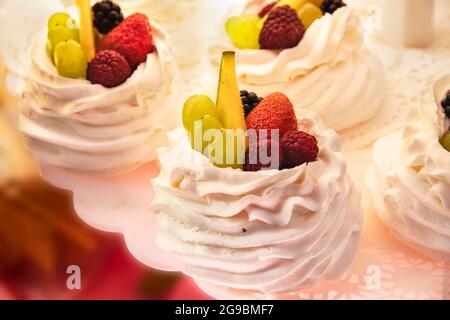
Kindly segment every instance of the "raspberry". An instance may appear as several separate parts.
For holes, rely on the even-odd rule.
[[[283,162],[283,154],[282,150],[279,146],[279,144],[274,141],[268,140],[262,140],[257,143],[252,143],[246,153],[245,158],[244,171],[249,172],[256,172],[262,170],[269,170],[273,169],[276,170],[280,169]],[[277,158],[272,158],[272,148],[279,153],[273,156]],[[268,164],[266,160],[271,160]],[[261,151],[262,157],[259,156]],[[263,161],[266,164],[262,164]],[[267,159],[264,158],[267,157]]]
[[[279,1],[275,1],[271,3],[270,3],[263,7],[259,13],[258,14],[259,17],[262,18],[266,16],[275,6],[278,2]]]
[[[321,6],[321,9],[324,14],[327,13],[333,14],[336,10],[342,7],[346,6],[346,4],[341,0],[324,0]]]
[[[293,106],[288,97],[281,93],[273,93],[265,98],[247,117],[246,121],[248,129],[258,130],[257,131],[265,129],[267,130],[270,138],[273,130],[279,130],[279,136],[280,138],[288,131],[298,131],[298,124]]]
[[[267,19],[261,31],[259,40],[261,49],[269,49],[274,50],[291,48],[297,46],[304,36],[305,30],[304,26],[297,14],[297,12],[288,5],[285,6],[277,7],[270,11]]]
[[[105,51],[98,52],[94,58],[89,62],[87,70],[87,79],[94,84],[100,84],[108,88],[115,87],[125,82],[131,75],[132,71],[128,62],[122,55],[115,51],[109,50],[103,50]]]
[[[116,4],[109,0],[104,0],[93,5],[94,25],[101,34],[107,34],[121,23],[124,19],[120,6]]]
[[[242,103],[244,110],[245,117],[247,117],[250,112],[263,100],[262,98],[257,96],[255,93],[246,91],[247,90],[242,90],[241,92],[240,90],[240,95]]]
[[[299,131],[288,131],[282,138],[280,143],[283,150],[284,159],[283,166],[284,168],[289,169],[294,168],[303,164],[315,161],[319,152],[319,148],[318,146],[317,139],[313,136],[307,133]]]
[[[133,70],[135,70],[139,65],[147,60],[147,55],[155,51],[155,47],[151,33],[151,28],[147,17],[143,14],[137,13],[127,18],[123,22],[104,37],[98,46],[97,51],[108,50],[113,50],[118,52],[125,57]]]

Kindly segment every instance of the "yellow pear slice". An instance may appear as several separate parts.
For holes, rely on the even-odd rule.
[[[235,61],[235,52],[227,51],[223,52],[220,73],[217,102],[216,104],[218,109],[220,120],[225,129],[239,129],[246,130],[246,123],[237,80]]]
[[[76,0],[76,3],[79,8],[80,14],[80,43],[86,55],[87,61],[90,61],[95,55],[96,50],[95,43],[95,35],[94,31],[93,22],[92,9],[89,0]]]

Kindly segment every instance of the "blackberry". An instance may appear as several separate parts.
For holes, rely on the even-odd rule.
[[[333,14],[336,10],[342,7],[346,6],[346,4],[341,0],[324,0],[321,6],[321,9],[324,14],[327,13]]]
[[[447,118],[450,119],[450,90],[449,90],[446,95],[446,97],[441,103],[442,108],[443,108]]]
[[[109,0],[104,0],[93,5],[94,25],[98,31],[102,34],[107,34],[120,24],[124,19],[120,6]]]
[[[241,92],[240,90],[240,95],[242,103],[244,109],[245,117],[247,117],[250,112],[264,99],[262,98],[257,96],[256,93],[250,92],[250,93],[246,90],[242,90]]]

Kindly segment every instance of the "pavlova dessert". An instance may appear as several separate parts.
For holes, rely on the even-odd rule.
[[[138,13],[124,18],[120,7],[111,1],[100,1],[91,8],[90,0],[78,0],[79,22],[63,11],[50,16],[47,33],[39,35],[34,43],[26,65],[27,71],[27,80],[21,96],[21,114],[20,125],[29,149],[42,162],[86,174],[114,174],[130,170],[156,158],[156,149],[166,143],[166,131],[175,127],[176,123],[170,114],[177,111],[173,108],[178,76],[176,64],[166,44],[166,35],[156,24],[151,24],[145,15]]]
[[[182,271],[197,281],[242,291],[260,298],[278,298],[324,281],[338,278],[343,275],[351,264],[359,243],[362,217],[360,196],[346,170],[346,164],[340,150],[340,140],[334,130],[325,129],[320,120],[313,112],[294,107],[286,95],[275,92],[261,98],[255,93],[239,90],[235,69],[235,52],[224,52],[221,65],[217,102],[213,102],[208,96],[196,95],[186,101],[183,112],[183,127],[170,133],[170,146],[158,150],[161,172],[153,181],[155,197],[150,209],[157,217],[159,228],[157,244],[172,255],[182,265]]]
[[[278,1],[252,0],[247,3],[242,15],[229,18],[226,23],[226,30],[233,46],[237,49],[237,67],[240,86],[250,91],[258,90],[263,95],[278,91],[284,92],[294,103],[297,108],[306,108],[318,112],[322,117],[326,125],[338,131],[342,131],[360,125],[373,117],[379,109],[383,101],[385,89],[385,79],[382,63],[365,46],[363,29],[359,18],[340,0],[282,0]]]
[[[377,142],[373,150],[373,164],[367,172],[367,185],[371,193],[374,205],[380,218],[384,221],[394,235],[409,245],[427,255],[439,259],[450,261],[450,90],[450,82],[447,77],[447,87],[444,93],[438,89],[436,93],[440,107],[431,106],[416,109],[411,113],[406,126],[402,131],[386,136]]]
[[[208,0],[118,0],[125,13],[132,14],[136,12],[141,12],[151,16],[153,20],[162,25],[171,37],[171,41],[174,45],[174,54],[181,66],[185,66],[199,61],[204,51],[205,40],[203,36],[205,32],[205,26],[201,17],[205,6]]]

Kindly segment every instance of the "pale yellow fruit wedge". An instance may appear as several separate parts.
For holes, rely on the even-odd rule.
[[[90,61],[95,55],[96,50],[95,41],[95,35],[93,23],[92,8],[89,0],[76,0],[76,3],[79,8],[80,14],[80,43],[85,53],[87,61]]]

